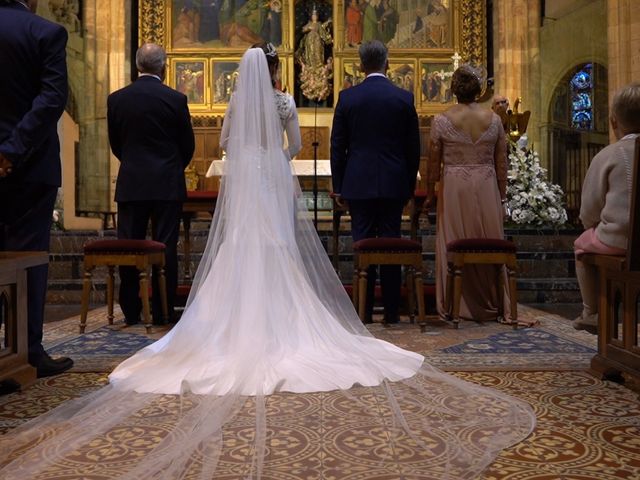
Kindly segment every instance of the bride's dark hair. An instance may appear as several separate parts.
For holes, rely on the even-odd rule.
[[[470,103],[475,101],[480,94],[482,89],[480,75],[475,69],[468,65],[464,65],[460,67],[453,73],[451,87],[452,92],[456,97],[459,103]]]
[[[276,87],[276,76],[279,66],[279,57],[277,51],[273,45],[269,42],[261,42],[261,43],[252,44],[251,48],[258,48],[262,49],[265,54],[271,77],[272,86]]]

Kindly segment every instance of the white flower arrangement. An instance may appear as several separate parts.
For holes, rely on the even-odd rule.
[[[54,209],[52,212],[52,219],[51,230],[64,230],[63,221],[63,216],[64,214],[62,206],[63,204],[63,193],[62,188],[59,188],[57,194],[56,200],[54,205]]]
[[[541,167],[538,154],[534,150],[520,147],[512,143],[509,148],[509,163],[507,193],[507,205],[510,220],[517,225],[524,225],[534,227],[550,227],[557,228],[563,226],[567,221],[567,214],[563,204],[564,193],[559,185],[549,182],[547,178],[547,170]]]

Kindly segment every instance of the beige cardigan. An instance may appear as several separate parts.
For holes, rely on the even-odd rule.
[[[580,219],[586,229],[594,227],[597,238],[607,246],[623,249],[628,249],[628,238],[630,198],[635,139],[639,134],[631,134],[624,137],[617,142],[606,147],[593,158],[584,180],[581,199]]]

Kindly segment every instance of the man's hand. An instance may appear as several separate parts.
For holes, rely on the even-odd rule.
[[[434,205],[434,201],[435,197],[433,193],[428,193],[425,201],[423,206],[423,210],[427,211],[426,210]]]
[[[13,165],[1,152],[0,154],[0,178],[4,178],[12,172]]]
[[[346,200],[342,199],[343,198],[339,195],[335,195],[335,201],[337,205],[341,208],[346,209],[348,209],[348,204]]]

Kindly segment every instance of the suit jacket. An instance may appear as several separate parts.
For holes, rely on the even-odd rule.
[[[334,115],[331,137],[331,162],[333,190],[347,200],[383,198],[408,199],[413,195],[420,156],[420,146],[418,122],[412,94],[393,85],[386,77],[372,75],[359,85],[341,91]]]
[[[150,76],[142,76],[130,85],[111,94],[108,98],[108,128],[110,145],[114,154],[121,162],[116,184],[115,202],[160,200],[167,201],[183,201],[186,197],[184,170],[191,160],[194,150],[194,136],[186,96],[165,85],[157,78]]]
[[[0,5],[0,84],[0,152],[13,163],[13,173],[1,181],[13,183],[26,182],[41,183],[56,186],[61,186],[60,148],[57,130],[57,122],[64,110],[66,104],[68,89],[66,53],[67,32],[63,27],[33,14],[19,3],[4,4]]]

